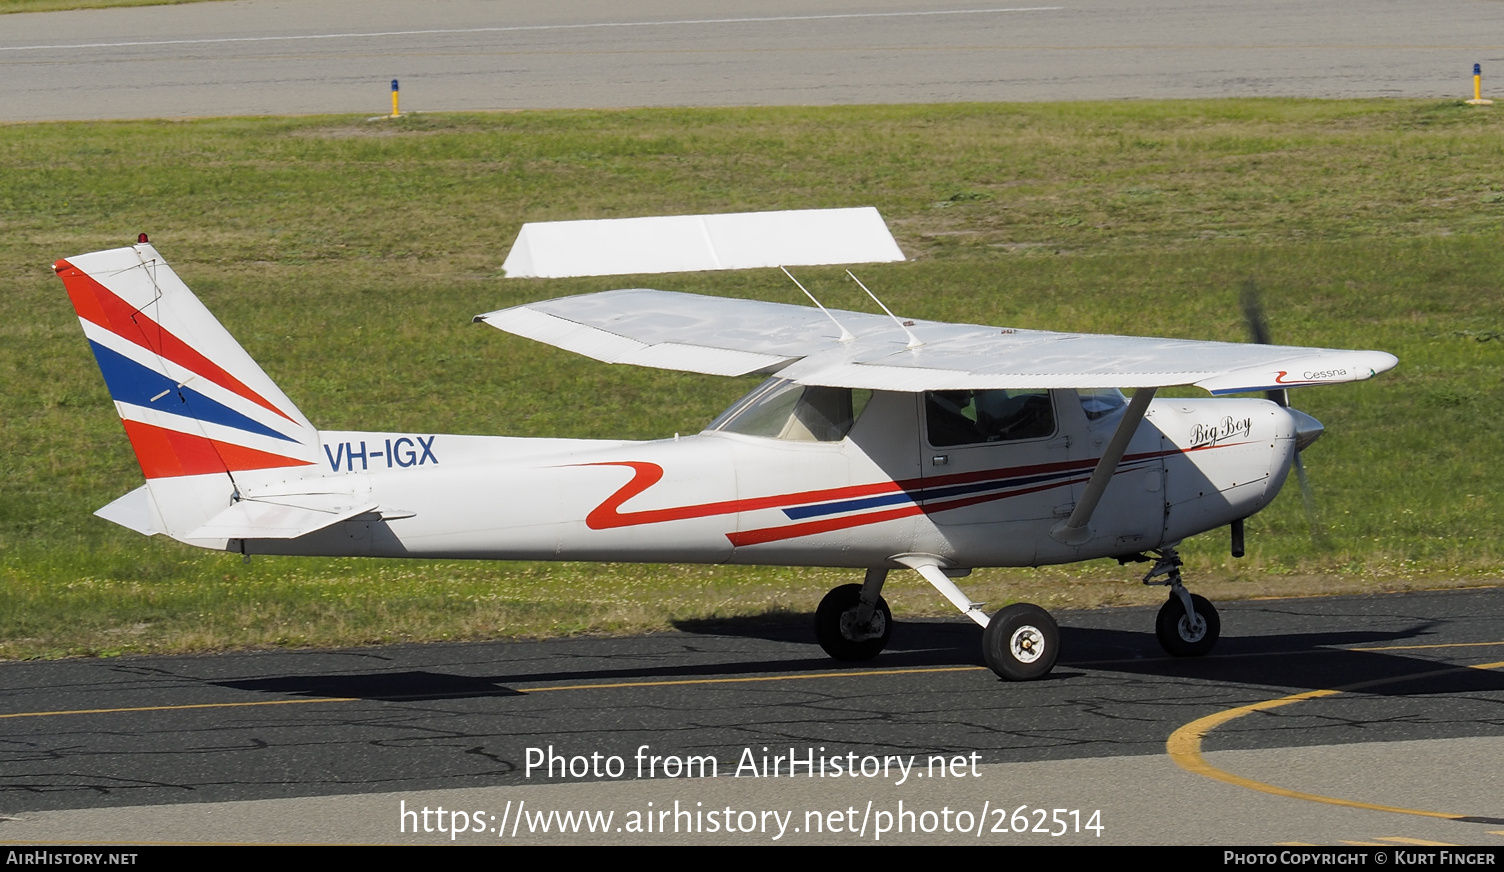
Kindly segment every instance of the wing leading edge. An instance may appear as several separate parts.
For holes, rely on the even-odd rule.
[[[840,329],[827,315],[811,307],[633,288],[550,300],[476,316],[475,321],[603,361],[719,375],[776,374],[803,384],[915,392],[934,390],[1009,388],[1139,388],[1196,385],[1215,395],[1364,380],[1397,365],[1397,358],[1385,352],[1330,349],[1027,330],[915,320],[905,322],[923,345],[910,348],[908,335],[887,316],[836,310],[830,313],[853,337],[842,342]]]

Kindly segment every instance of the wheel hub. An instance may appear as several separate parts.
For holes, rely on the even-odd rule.
[[[1044,641],[1043,634],[1035,627],[1026,625],[1018,628],[1011,636],[1009,646],[1013,657],[1021,663],[1032,663],[1038,660],[1044,653]]]
[[[841,615],[840,624],[840,630],[843,637],[848,641],[857,642],[882,637],[886,629],[886,624],[884,616],[880,610],[874,610],[871,619],[865,627],[861,626],[857,620],[858,606],[846,611]]]
[[[1207,623],[1201,615],[1192,613],[1181,617],[1178,623],[1179,636],[1187,642],[1192,643],[1201,641],[1207,631]]]

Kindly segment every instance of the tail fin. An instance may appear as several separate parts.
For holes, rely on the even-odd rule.
[[[59,260],[54,267],[65,285],[137,457],[165,531],[179,539],[224,509],[239,495],[235,474],[262,469],[261,480],[283,468],[296,479],[311,472],[318,459],[319,443],[316,429],[197,299],[148,243]]]
[[[149,243],[60,260],[54,266],[66,287],[147,479],[315,464],[319,442],[313,426],[187,288]]]

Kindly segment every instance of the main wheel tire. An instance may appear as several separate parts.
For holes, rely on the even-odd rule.
[[[818,608],[815,617],[816,637],[821,647],[834,659],[845,661],[860,661],[872,659],[884,649],[891,635],[893,621],[889,607],[883,598],[879,597],[868,628],[858,628],[855,623],[856,613],[860,604],[862,584],[850,584],[834,588],[824,598]]]
[[[1179,657],[1203,656],[1213,649],[1220,635],[1220,619],[1215,609],[1209,601],[1198,595],[1191,595],[1191,601],[1195,614],[1188,617],[1180,597],[1172,593],[1158,614],[1156,622],[1156,634],[1161,645],[1171,655]]]
[[[1005,680],[1022,681],[1040,679],[1050,672],[1058,657],[1060,642],[1058,625],[1045,609],[1031,604],[1014,604],[999,610],[992,618],[983,634],[984,657],[989,668]]]

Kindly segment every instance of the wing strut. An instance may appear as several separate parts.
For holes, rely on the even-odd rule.
[[[1059,542],[1069,545],[1082,545],[1091,538],[1089,522],[1108,485],[1111,481],[1132,437],[1143,419],[1156,392],[1156,388],[1139,388],[1134,394],[1125,413],[1094,470],[1081,497],[1069,518],[1054,527],[1050,535]]]

